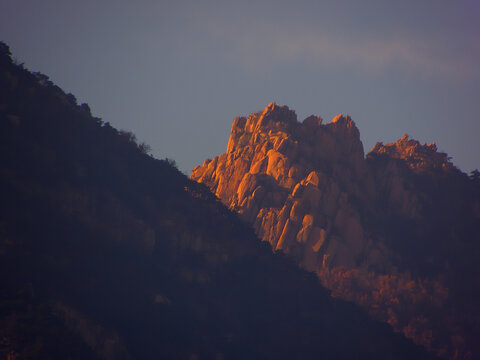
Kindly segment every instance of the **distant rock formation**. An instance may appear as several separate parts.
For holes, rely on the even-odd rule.
[[[366,164],[358,129],[349,116],[338,115],[330,124],[323,125],[320,117],[311,116],[302,123],[297,122],[295,112],[272,103],[262,112],[235,119],[226,153],[193,169],[191,178],[208,185],[222,201],[240,213],[242,217],[253,224],[258,236],[271,243],[272,247],[296,255],[304,267],[313,271],[323,265],[343,265],[351,267],[357,264],[357,259],[365,249],[366,241],[359,216],[348,200],[348,194],[359,197],[363,195],[362,181],[366,180]]]
[[[455,168],[448,158],[447,154],[439,152],[437,152],[437,147],[435,143],[429,144],[420,144],[417,140],[409,139],[409,135],[405,134],[396,143],[384,145],[382,142],[377,143],[371,151],[371,154],[383,154],[391,158],[401,159],[405,160],[409,167],[413,169],[421,169],[430,168],[454,170]]]
[[[206,185],[227,205],[252,224],[258,236],[271,244],[272,248],[289,254],[304,268],[318,273],[324,284],[330,287],[334,295],[353,300],[365,306],[374,316],[390,323],[395,328],[443,356],[452,356],[453,348],[435,343],[437,334],[429,336],[436,324],[437,313],[420,325],[416,325],[421,314],[419,302],[430,307],[434,301],[442,310],[450,287],[446,280],[438,281],[447,271],[444,265],[453,261],[447,251],[426,250],[435,235],[435,225],[444,214],[432,215],[431,208],[438,196],[429,192],[435,188],[446,190],[440,179],[455,177],[470,186],[467,177],[452,165],[446,154],[438,152],[435,144],[423,145],[405,135],[394,144],[377,143],[365,159],[359,131],[351,117],[338,114],[330,123],[324,124],[322,118],[313,115],[299,123],[294,111],[271,102],[263,111],[234,119],[226,153],[206,161],[192,170],[191,178]],[[380,297],[373,298],[372,293],[385,287],[385,275],[394,277],[387,281],[393,288],[392,297],[401,297],[414,289],[425,288],[428,297],[402,300],[397,308]],[[419,307],[405,312],[409,301]],[[353,278],[357,284],[346,286],[346,279]],[[462,199],[460,207],[472,207]],[[411,280],[413,285],[408,290],[405,284]],[[413,243],[409,250],[401,244]],[[423,187],[432,178],[432,186]],[[438,239],[448,244],[452,239]]]

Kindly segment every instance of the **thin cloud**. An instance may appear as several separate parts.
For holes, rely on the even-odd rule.
[[[346,66],[359,67],[370,72],[382,72],[392,68],[399,68],[406,72],[415,74],[419,73],[453,79],[476,78],[480,77],[480,52],[477,46],[473,44],[469,55],[459,54],[443,45],[436,39],[427,39],[402,37],[375,39],[368,37],[360,37],[354,40],[346,38],[334,33],[315,30],[289,31],[280,31],[274,26],[269,27],[262,23],[262,26],[254,26],[238,36],[230,38],[234,52],[234,57],[244,64],[252,68],[270,66],[274,63],[286,63],[299,62],[333,67]]]
[[[461,81],[471,78],[480,79],[480,44],[476,36],[478,25],[474,22],[466,20],[465,9],[435,7],[433,3],[428,6],[410,7],[417,12],[409,14],[402,6],[383,14],[384,9],[378,9],[359,17],[350,9],[356,2],[352,1],[349,6],[330,6],[330,12],[323,6],[309,6],[310,11],[297,12],[295,7],[242,5],[238,3],[228,6],[215,2],[215,11],[202,3],[194,2],[174,10],[175,16],[170,15],[164,19],[169,29],[168,34],[176,34],[171,38],[162,38],[165,43],[172,43],[173,53],[186,54],[190,57],[204,57],[213,56],[250,71],[263,71],[285,65],[292,65],[341,69],[346,67],[378,74],[393,70],[416,76],[422,76]],[[159,45],[158,34],[151,32],[150,43]],[[456,16],[447,16],[453,11]]]

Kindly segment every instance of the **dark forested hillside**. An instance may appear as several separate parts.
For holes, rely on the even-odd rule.
[[[269,245],[258,240],[252,231],[212,195],[206,187],[188,179],[167,161],[154,159],[146,153],[147,146],[137,144],[132,134],[119,131],[91,115],[87,104],[77,105],[74,97],[52,84],[45,75],[32,73],[12,62],[8,47],[0,42],[0,275],[0,359],[15,359],[395,359],[429,359],[422,349],[384,325],[372,321],[356,306],[331,298],[314,275],[302,270],[279,254],[274,255]]]

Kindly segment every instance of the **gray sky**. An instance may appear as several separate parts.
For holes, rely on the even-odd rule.
[[[72,92],[80,102],[88,102],[94,114],[118,128],[133,131],[139,140],[151,144],[154,156],[174,158],[185,173],[208,158],[224,153],[233,117],[261,110],[272,100],[296,110],[299,120],[313,114],[320,115],[327,121],[340,112],[350,114],[359,128],[366,153],[377,141],[392,142],[406,133],[422,142],[436,142],[440,150],[449,153],[456,165],[467,172],[480,167],[480,0],[352,1],[225,1],[82,0],[0,0],[0,39],[9,44],[15,57],[31,70],[43,72],[67,92]]]

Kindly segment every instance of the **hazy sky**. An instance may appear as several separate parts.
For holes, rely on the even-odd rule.
[[[93,113],[118,128],[133,131],[140,140],[151,144],[155,157],[176,159],[180,169],[186,172],[203,161],[225,151],[233,117],[261,110],[272,100],[295,110],[300,120],[314,113],[329,121],[337,113],[349,113],[359,127],[366,152],[378,141],[392,142],[406,133],[423,142],[436,142],[440,150],[447,152],[464,172],[480,167],[480,0],[350,1],[231,1],[77,0],[0,0],[0,39],[9,44],[15,57],[31,70],[44,72],[58,85],[90,105]]]

